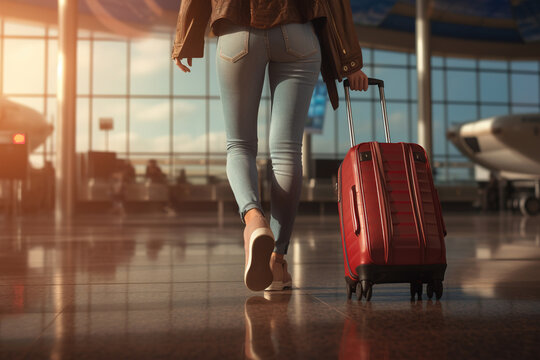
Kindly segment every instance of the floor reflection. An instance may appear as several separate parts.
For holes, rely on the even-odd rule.
[[[263,296],[253,296],[247,299],[245,303],[245,322],[246,326],[245,349],[245,356],[249,359],[266,359],[279,357],[279,355],[286,356],[290,358],[294,358],[294,347],[295,338],[289,322],[288,307],[292,295],[290,291],[284,292],[265,292]]]
[[[429,334],[418,334],[424,329],[441,334],[445,334],[445,328],[442,302],[424,301],[411,302],[409,310],[390,310],[386,309],[377,311],[377,306],[372,303],[355,303],[349,302],[347,319],[345,320],[339,350],[339,359],[346,360],[361,360],[403,358],[419,359],[421,358],[442,359],[448,358],[448,351],[444,337],[435,339]],[[421,342],[426,342],[427,346],[422,346]],[[398,319],[409,319],[402,322]],[[384,310],[384,314],[379,313]]]
[[[343,262],[337,217],[299,216],[288,258],[295,289],[278,293],[251,293],[243,284],[243,254],[242,229],[236,216],[219,228],[209,219],[151,217],[130,215],[119,222],[103,216],[83,217],[68,227],[58,225],[45,219],[29,218],[10,225],[0,221],[0,359],[37,358],[245,358],[254,359],[280,358],[369,359],[540,358],[540,228],[540,218],[454,214],[446,217],[449,234],[447,240],[448,262],[443,299],[439,302],[424,300],[410,303],[409,284],[377,284],[371,302],[347,301],[343,276]]]

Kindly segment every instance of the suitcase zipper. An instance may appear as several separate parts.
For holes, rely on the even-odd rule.
[[[350,277],[353,277],[354,280],[358,280],[358,276],[353,273],[350,266],[348,254],[347,249],[345,234],[345,229],[343,219],[344,215],[343,210],[343,196],[341,196],[339,203],[340,219],[342,243],[344,254],[345,261]],[[342,187],[342,174],[341,176],[342,169],[340,165],[338,173],[338,186],[341,193]]]

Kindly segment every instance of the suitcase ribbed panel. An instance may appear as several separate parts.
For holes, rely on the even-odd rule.
[[[358,207],[361,214],[361,223],[365,225],[361,232],[361,238],[367,249],[365,253],[370,255],[361,257],[362,264],[372,263],[382,265],[386,264],[385,258],[386,252],[386,245],[383,228],[383,209],[381,209],[381,201],[378,191],[377,183],[379,175],[372,160],[359,162],[360,172],[358,179]],[[371,143],[362,143],[355,147],[357,154],[367,152],[371,152]]]
[[[415,164],[418,182],[421,190],[420,195],[422,202],[423,213],[422,215],[427,245],[425,252],[425,263],[441,263],[442,247],[442,241],[444,241],[442,235],[442,230],[439,229],[437,218],[439,216],[436,209],[435,198],[432,190],[429,171],[426,163],[416,161]]]
[[[380,144],[383,166],[385,174],[389,205],[392,216],[393,234],[391,245],[392,264],[417,264],[421,263],[421,253],[419,239],[415,221],[414,212],[411,201],[410,192],[407,180],[405,165],[403,159],[403,154],[399,145],[395,144]]]

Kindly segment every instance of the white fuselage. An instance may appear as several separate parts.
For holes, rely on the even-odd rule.
[[[493,117],[459,125],[449,130],[447,136],[460,151],[474,162],[494,171],[500,172],[502,176],[509,178],[540,178],[540,114],[519,114]]]
[[[32,151],[41,145],[52,132],[53,130],[53,126],[47,122],[44,116],[35,110],[28,107],[9,100],[5,98],[0,98],[0,131],[4,132],[23,133],[27,135],[29,151]]]

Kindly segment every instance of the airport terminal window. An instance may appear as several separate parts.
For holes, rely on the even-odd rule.
[[[156,160],[157,164],[165,175],[170,177],[169,179],[170,183],[173,183],[174,172],[173,170],[174,168],[169,155],[159,154],[153,154],[149,156],[148,154],[142,154],[135,152],[130,155],[130,160],[132,164],[135,168],[136,174],[136,181],[143,182],[147,180],[145,176],[147,164],[150,159]]]
[[[90,87],[90,71],[91,45],[90,41],[84,40],[79,40],[77,44],[77,91],[78,95],[87,95],[91,92]]]
[[[47,59],[47,68],[46,73],[47,81],[47,85],[46,93],[56,94],[56,90],[57,82],[57,60],[58,56],[57,53],[57,49],[58,43],[56,39],[48,39],[45,44],[46,45]]]
[[[54,123],[57,117],[57,100],[54,94],[47,94],[45,103],[45,107],[44,111],[45,119],[54,126]],[[46,143],[45,143],[47,147],[49,152],[49,156],[53,156],[52,155],[56,146],[55,139],[56,131],[53,131],[52,135],[47,139]],[[85,117],[88,118],[88,112]],[[88,126],[87,124],[86,129],[88,130]],[[78,102],[80,99],[78,97]],[[88,131],[87,132],[88,137]],[[78,117],[77,120],[78,122]]]
[[[220,153],[224,155],[226,154],[226,145],[225,126],[224,121],[221,101],[217,99],[211,99],[210,102],[210,153]]]
[[[93,93],[103,95],[126,95],[127,73],[127,43],[123,41],[103,41],[99,40],[94,42],[93,47]]]
[[[471,71],[462,71],[448,70],[447,75],[447,101],[468,102],[476,102],[477,96],[476,97],[477,83],[475,73]]]
[[[76,139],[76,151],[79,153],[86,153],[89,149],[89,127],[90,123],[89,118],[89,106],[90,106],[88,98],[78,98],[77,101],[76,118],[77,116]],[[54,99],[55,110],[54,112],[56,115],[56,100]]]
[[[373,64],[373,62],[375,54],[374,55],[374,50],[368,47],[362,47],[362,51],[363,63],[364,66],[369,66]]]
[[[206,71],[206,59],[193,58],[193,65],[190,73],[184,73],[174,65],[173,72],[173,78],[174,94],[182,96],[191,96],[204,97],[206,94],[206,86],[207,88],[206,80],[207,76]],[[185,59],[182,63],[186,63]]]
[[[393,65],[402,66],[407,63],[407,53],[398,53],[390,51],[382,50],[374,50],[374,64],[380,64]],[[364,52],[363,54],[364,58],[366,55]]]
[[[480,108],[480,117],[482,118],[486,118],[494,116],[505,115],[509,113],[509,109],[508,105],[482,105]]]
[[[432,109],[432,119],[433,123],[432,127],[433,137],[433,156],[444,156],[447,152],[447,147],[446,132],[445,113],[445,109],[443,105],[439,104],[433,104]]]
[[[508,66],[506,61],[496,60],[479,60],[479,65],[482,69],[486,69],[505,70],[506,72]]]
[[[470,59],[452,58],[447,58],[446,61],[446,66],[450,67],[451,68],[474,69],[476,65],[476,64],[475,60]]]
[[[431,74],[432,94],[432,101],[444,101],[445,90],[444,89],[444,71],[439,69],[433,69]],[[417,92],[417,88],[413,89]],[[413,74],[416,76],[416,72]]]
[[[417,65],[413,64],[415,65],[410,65],[408,77],[409,87],[409,93],[408,91],[409,100],[416,102],[418,96],[418,92],[417,88],[418,84],[417,79],[417,71],[415,67]],[[433,75],[433,70],[432,72],[432,77]],[[432,82],[433,84],[433,79]]]
[[[127,149],[127,141],[126,106],[127,100],[124,98],[94,98],[92,105],[93,109],[92,124],[92,136],[91,149],[97,151],[105,151],[108,147],[108,151],[112,151],[125,153]],[[108,131],[108,146],[107,143],[107,136],[105,131],[99,129],[99,118],[109,117],[113,118],[113,130]]]
[[[322,129],[322,133],[312,134],[312,153],[314,158],[334,158],[336,154],[336,128],[340,125],[339,120],[336,116],[329,101],[328,100],[326,108],[326,113]],[[341,121],[346,121],[346,119],[341,119]]]
[[[480,100],[483,102],[499,102],[506,103],[509,101],[508,86],[508,77],[505,72],[481,71],[480,74]]]
[[[530,71],[535,72],[539,71],[539,65],[540,65],[538,61],[515,61],[511,62],[511,70],[524,71]]]
[[[356,143],[371,141],[374,133],[373,122],[373,103],[368,101],[354,101],[352,104],[352,108],[355,137]],[[337,111],[337,116],[336,120],[338,123],[338,158],[342,157],[346,154],[350,147],[350,138],[347,117],[346,106],[340,106]],[[380,113],[380,109],[378,113],[378,121],[381,122]],[[330,117],[324,121],[335,121]]]
[[[407,103],[397,103],[393,102],[389,103],[388,110],[387,109],[390,126],[391,138],[393,142],[410,142],[409,133],[408,112]],[[376,132],[382,132],[384,137],[384,128],[381,121],[378,127]]]
[[[390,100],[395,99],[406,100],[408,92],[407,69],[405,68],[394,68],[378,66],[375,66],[373,70],[374,77],[384,79],[385,83],[385,94],[386,98]]]
[[[199,153],[179,153],[174,155],[173,161],[168,171],[171,175],[170,181],[174,181],[172,177],[176,178],[182,169],[185,171],[188,182],[196,184],[204,184],[208,182],[208,177],[211,173],[212,166],[207,166],[206,162],[210,163],[211,157],[206,157],[207,153],[201,152]],[[141,161],[148,158],[148,154],[140,155]],[[219,163],[223,164],[225,159],[221,157]],[[214,157],[212,160],[218,162]]]
[[[9,20],[4,20],[4,34],[8,36],[45,36],[45,27],[38,25],[30,25],[30,24],[14,22]]]
[[[161,153],[169,153],[171,148],[171,143],[169,134],[171,133],[170,124],[170,101],[167,99],[140,99],[136,98],[130,100],[129,146],[129,150],[135,152],[148,152],[150,148],[152,152]]]
[[[209,159],[210,165],[208,169],[208,173],[209,177],[208,182],[221,182],[226,181],[227,177],[226,172],[226,159],[221,155],[216,155],[210,154]],[[176,173],[179,174],[179,169]]]
[[[529,114],[538,113],[538,107],[534,106],[513,106],[512,109],[512,113],[517,114]]]
[[[110,34],[80,29],[78,33],[77,114],[77,151],[105,150],[105,135],[99,128],[99,117],[114,117],[114,129],[109,136],[109,149],[119,152],[119,157],[133,158],[139,175],[143,174],[147,158],[157,158],[172,181],[181,168],[197,182],[204,182],[211,176],[224,178],[225,139],[215,64],[216,38],[207,39],[204,59],[194,59],[193,73],[185,75],[175,68],[169,58],[173,34],[151,36],[145,39],[126,39]],[[442,167],[437,170],[437,182],[472,179],[470,164],[446,139],[447,128],[453,124],[485,117],[513,113],[536,112],[540,111],[540,61],[509,61],[478,59],[465,59],[434,56],[432,60],[432,82],[434,158]],[[45,26],[21,24],[0,19],[0,87],[0,94],[44,113],[48,121],[56,120],[56,99],[57,29]],[[400,53],[363,47],[364,71],[370,76],[379,76],[385,79],[392,133],[395,140],[417,141],[417,90],[416,57],[414,53]],[[348,149],[349,138],[344,105],[335,114],[328,102],[323,134],[312,134],[312,152],[314,158],[342,158]],[[368,93],[352,92],[357,142],[384,139],[377,91],[373,88]],[[270,102],[269,87],[265,82],[259,122],[259,154],[261,158],[268,157],[267,133]],[[34,164],[42,163],[44,151],[50,160],[55,147],[53,136],[31,156]],[[344,104],[342,85],[338,84],[339,101]]]
[[[432,56],[431,61],[432,68],[433,67],[442,67],[444,64],[444,58],[443,58],[439,56]],[[415,54],[413,54],[411,55],[415,57],[413,58],[416,58]]]
[[[173,109],[173,146],[174,152],[189,153],[195,153],[206,152],[208,144],[207,140],[206,105],[206,100],[179,99],[175,99]]]
[[[167,54],[170,50],[170,44],[169,39],[153,38],[138,40],[134,40],[130,42],[131,59],[130,60],[130,93],[140,95],[168,95],[170,84],[169,78],[172,62]],[[155,56],[147,56],[150,54],[155,54]]]
[[[539,78],[538,74],[530,73],[513,73],[511,76],[511,80],[512,102],[519,104],[533,104],[539,102]]]
[[[418,113],[417,109],[418,107],[416,103],[409,104],[410,106],[410,115],[409,120],[411,125],[411,129],[409,130],[411,134],[411,142],[418,142],[418,122],[415,120],[418,119]]]
[[[475,105],[450,104],[448,107],[448,126],[450,127],[453,125],[475,120],[477,119],[477,109]],[[448,156],[457,155],[461,156],[461,153],[453,145],[449,145]]]
[[[45,46],[44,41],[36,39],[15,39],[5,38],[3,47],[4,51],[3,63],[4,69],[24,69],[24,71],[4,71],[3,84],[3,92],[10,94],[42,94],[44,91],[44,81],[45,77],[43,65],[44,64]]]

